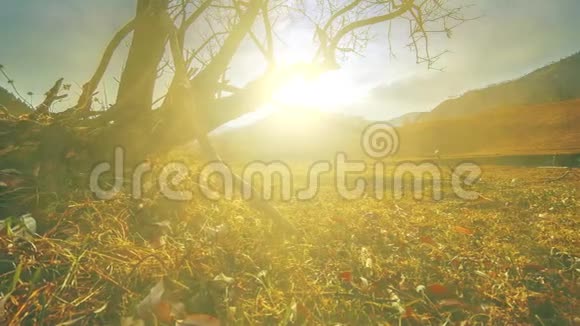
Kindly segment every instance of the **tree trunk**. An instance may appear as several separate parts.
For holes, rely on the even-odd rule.
[[[121,75],[116,104],[121,108],[122,116],[129,118],[134,115],[150,111],[153,99],[153,94],[157,77],[158,65],[164,53],[168,35],[168,31],[165,25],[164,20],[169,0],[139,0],[137,5],[136,22],[132,40],[125,67]]]
[[[150,156],[187,142],[256,107],[264,100],[259,89],[272,81],[267,76],[251,86],[242,94],[225,99],[217,99],[213,96],[217,82],[259,13],[259,0],[252,1],[220,51],[211,63],[192,82],[193,88],[185,88],[178,84],[159,110],[152,110],[153,94],[157,78],[158,65],[163,56],[170,31],[167,25],[167,9],[169,0],[138,0],[132,42],[121,78],[114,109],[95,119],[86,119],[91,112],[74,109],[47,119],[48,109],[31,115],[32,121],[19,121],[13,117],[1,122],[5,124],[13,141],[22,137],[21,142],[12,141],[6,144],[0,143],[0,158],[12,162],[27,162],[28,166],[22,172],[30,177],[30,190],[51,195],[46,197],[50,202],[57,194],[66,194],[71,187],[88,185],[86,178],[95,163],[104,161],[111,162],[116,148],[120,146],[124,149],[124,168],[130,168]],[[5,214],[1,206],[24,208],[33,202],[42,204],[29,191],[15,198],[11,188],[4,192],[0,188],[0,216]],[[289,225],[271,205],[258,201],[254,203],[259,210],[284,225]],[[34,143],[29,153],[22,153],[19,145],[30,140]],[[11,180],[5,182],[0,170],[0,185],[19,185]],[[5,167],[24,167],[21,163],[5,165]],[[55,85],[54,93],[58,94],[60,82]],[[87,92],[89,102],[92,97],[92,91]],[[21,178],[9,175],[5,178]]]

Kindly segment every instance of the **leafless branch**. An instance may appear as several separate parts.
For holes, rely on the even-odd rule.
[[[84,111],[89,110],[92,99],[94,93],[106,70],[115,51],[125,37],[135,29],[135,20],[131,20],[116,33],[107,46],[96,70],[91,79],[83,85],[81,94],[78,99],[75,109]]]
[[[55,83],[49,90],[46,94],[45,100],[41,104],[36,107],[35,113],[36,115],[43,114],[48,114],[50,108],[54,102],[62,99],[66,97],[66,94],[60,95],[59,94],[64,79],[60,77]]]

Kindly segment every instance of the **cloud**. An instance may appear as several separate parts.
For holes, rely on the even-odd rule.
[[[426,74],[419,74],[408,78],[404,78],[385,85],[377,86],[369,92],[368,96],[360,101],[358,105],[364,105],[368,116],[377,119],[389,119],[405,113],[419,111],[424,111],[434,103],[444,100],[448,96],[445,94],[454,94],[464,86],[456,79],[450,79],[445,83],[440,82],[443,73],[433,71]]]

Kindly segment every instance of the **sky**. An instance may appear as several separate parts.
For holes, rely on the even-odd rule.
[[[380,32],[361,55],[342,62],[340,70],[332,73],[325,80],[335,87],[336,103],[327,104],[326,110],[343,112],[377,120],[390,119],[409,112],[428,111],[447,98],[457,96],[468,90],[515,78],[580,50],[580,0],[472,0],[463,2],[475,4],[468,13],[473,16],[481,16],[477,20],[467,22],[454,30],[451,38],[436,38],[434,48],[448,51],[436,65],[443,70],[429,70],[426,65],[416,65],[414,56],[404,45],[407,40],[403,34],[394,36],[392,44],[395,57],[389,55],[386,39]],[[72,85],[72,97],[79,92],[81,83],[89,79],[109,39],[134,13],[135,0],[0,0],[0,61],[21,93],[34,92],[33,102],[41,102],[43,93],[61,76]],[[280,32],[286,44],[280,53],[307,53],[301,49],[312,45],[312,32],[306,21],[282,20]],[[264,63],[257,49],[246,43],[234,61],[232,71],[233,79],[242,84],[257,74]],[[127,39],[117,54],[101,86],[101,93],[106,89],[108,103],[114,100],[114,89],[130,39]],[[8,88],[6,81],[0,78],[0,86]]]

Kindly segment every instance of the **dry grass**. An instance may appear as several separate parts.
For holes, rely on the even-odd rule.
[[[5,306],[7,323],[52,325],[68,321],[81,325],[119,325],[121,317],[133,315],[137,305],[163,276],[175,281],[170,300],[183,302],[188,312],[216,315],[226,324],[330,324],[364,325],[369,324],[437,324],[466,321],[470,324],[571,324],[579,322],[578,307],[579,208],[576,190],[580,183],[577,171],[558,181],[543,182],[558,175],[563,171],[537,169],[485,168],[484,180],[476,188],[490,200],[466,203],[450,196],[441,201],[388,200],[378,201],[369,198],[352,201],[341,200],[328,185],[314,201],[275,203],[300,231],[298,235],[287,235],[239,201],[217,203],[200,200],[181,205],[156,202],[141,208],[127,198],[98,202],[77,195],[77,200],[58,204],[35,216],[41,225],[41,235],[28,240],[0,237],[0,292],[12,294]],[[166,243],[158,248],[160,227],[153,223],[168,219],[171,228]],[[229,284],[212,280],[222,273],[234,280]]]

